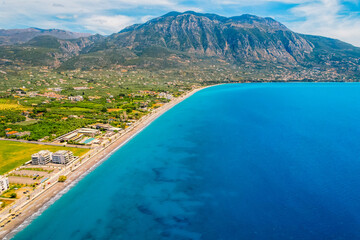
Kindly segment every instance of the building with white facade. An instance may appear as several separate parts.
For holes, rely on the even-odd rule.
[[[158,95],[158,98],[165,98],[169,100],[170,100],[174,97],[172,96],[174,95],[170,94],[164,92],[160,92]]]
[[[86,128],[80,128],[78,132],[78,133],[83,134],[87,136],[95,137],[97,135],[101,134],[101,131],[96,129]]]
[[[84,100],[83,96],[79,96],[81,95],[77,96],[70,96],[67,98],[71,101],[77,101],[75,102],[79,101],[83,101]]]
[[[4,176],[0,176],[0,193],[2,193],[2,192],[7,190],[9,187],[9,183],[8,178]]]
[[[48,150],[44,150],[40,151],[38,153],[32,154],[32,162],[30,162],[34,165],[44,165],[50,162],[51,160],[52,154],[53,153]]]
[[[70,151],[64,150],[60,150],[56,152],[52,155],[52,162],[58,164],[66,164],[72,161],[74,157],[72,152]]]

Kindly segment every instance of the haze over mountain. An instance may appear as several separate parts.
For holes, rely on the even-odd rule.
[[[21,43],[24,43],[34,38],[34,37],[47,35],[55,37],[61,39],[74,39],[82,37],[87,37],[91,35],[92,34],[84,33],[79,33],[62,30],[56,29],[48,29],[32,28],[29,28],[25,29],[0,29],[0,45],[9,45]]]
[[[314,71],[333,71],[337,74],[347,74],[359,78],[360,66],[360,49],[351,45],[338,40],[295,33],[282,24],[271,18],[263,18],[247,14],[229,18],[211,14],[204,14],[193,12],[171,12],[163,16],[151,20],[143,24],[132,25],[107,37],[96,35],[69,40],[65,40],[79,35],[77,34],[59,30],[44,30],[25,44],[14,46],[5,46],[0,49],[0,58],[5,59],[14,64],[21,62],[38,65],[43,64],[64,69],[72,69],[79,68],[86,69],[106,67],[111,67],[115,65],[133,65],[139,67],[151,67],[162,68],[188,66],[192,64],[212,64],[214,60],[225,62],[230,65],[250,67],[254,69],[263,69],[275,67],[282,67],[296,71],[300,69],[314,69]],[[31,34],[24,34],[24,38],[17,38],[16,43],[26,42]],[[38,57],[35,61],[27,54],[21,54],[22,51],[29,52]],[[18,49],[15,55],[12,48]],[[14,34],[18,37],[22,34]]]

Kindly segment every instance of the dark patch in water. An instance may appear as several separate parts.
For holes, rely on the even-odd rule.
[[[149,208],[143,205],[138,205],[137,208],[140,212],[147,215],[151,215],[153,214]]]

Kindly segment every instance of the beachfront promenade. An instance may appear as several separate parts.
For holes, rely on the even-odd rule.
[[[159,108],[154,110],[140,119],[120,133],[118,133],[111,137],[99,147],[91,149],[88,153],[64,167],[57,173],[44,183],[40,184],[35,191],[31,193],[29,197],[24,197],[18,200],[13,204],[4,209],[0,214],[0,225],[7,223],[0,231],[0,238],[9,239],[7,236],[13,230],[22,223],[34,213],[40,209],[43,205],[62,191],[67,186],[85,174],[92,170],[101,162],[129,141],[157,118],[177,104],[189,97],[201,89],[194,89],[184,95],[174,99]],[[59,176],[67,176],[68,180],[64,183],[59,183],[58,180]],[[14,219],[12,214],[17,214],[21,212],[23,213]]]

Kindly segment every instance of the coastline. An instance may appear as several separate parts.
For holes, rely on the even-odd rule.
[[[75,169],[71,171],[67,174],[67,180],[63,183],[56,182],[55,183],[33,199],[28,201],[25,206],[18,209],[22,214],[17,217],[0,229],[0,239],[10,239],[29,224],[37,217],[57,200],[74,186],[89,173],[95,169],[104,161],[148,126],[155,120],[163,114],[175,106],[199,91],[217,85],[212,85],[191,90],[184,95],[174,99],[140,119],[135,123],[131,127],[127,128],[126,132],[119,136],[114,141],[110,142],[104,148],[90,156],[81,164]]]

